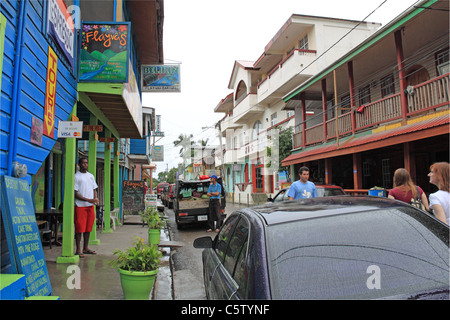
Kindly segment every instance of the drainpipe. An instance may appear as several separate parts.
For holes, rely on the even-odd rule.
[[[8,145],[7,168],[6,175],[10,177],[12,173],[13,161],[16,161],[17,155],[15,143],[17,139],[17,133],[18,113],[20,109],[20,95],[22,75],[22,61],[23,37],[26,13],[26,4],[28,0],[21,0],[20,5],[18,19],[18,31],[17,35],[14,59],[13,95],[12,98],[10,120],[9,140]]]

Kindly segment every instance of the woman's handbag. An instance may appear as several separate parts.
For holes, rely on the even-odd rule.
[[[416,185],[417,195],[416,199],[412,198],[411,199],[410,204],[415,207],[422,210],[423,211],[427,212],[427,211],[421,200],[420,196],[420,192],[417,186]]]

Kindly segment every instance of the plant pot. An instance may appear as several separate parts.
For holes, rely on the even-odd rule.
[[[153,287],[155,279],[159,269],[154,270],[145,272],[139,271],[130,271],[118,269],[125,300],[149,300],[150,293]]]
[[[160,233],[161,233],[159,229],[148,229],[148,238],[149,244],[158,245],[160,242]]]

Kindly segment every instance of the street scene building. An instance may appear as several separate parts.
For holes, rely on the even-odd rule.
[[[258,198],[265,202],[266,194],[276,193],[280,188],[279,163],[276,152],[277,148],[273,143],[277,143],[279,133],[295,126],[295,108],[287,107],[282,97],[325,67],[337,57],[343,54],[375,32],[380,24],[322,17],[307,16],[294,14],[286,22],[266,46],[260,57],[255,61],[235,61],[228,87],[234,92],[221,100],[214,110],[226,114],[220,122],[221,135],[227,140],[223,157],[223,173],[226,179],[227,191],[233,199],[249,199],[251,203],[258,202]],[[346,39],[329,50],[329,43],[334,43],[347,34]],[[215,165],[222,165],[219,157]]]
[[[377,23],[364,23],[328,18],[293,15],[267,45],[264,52],[256,62],[236,61],[229,84],[233,93],[222,99],[214,110],[226,114],[220,122],[220,129],[226,141],[223,164],[220,157],[216,157],[216,165],[223,167],[223,174],[227,182],[227,192],[234,201],[255,203],[264,202],[268,195],[274,194],[285,184],[296,180],[299,166],[306,165],[311,168],[311,180],[316,183],[341,185],[350,194],[366,194],[371,187],[392,188],[392,173],[399,167],[407,168],[419,185],[425,185],[428,166],[435,161],[448,161],[448,27],[448,3],[437,1],[423,1],[423,6],[414,6],[382,29]],[[272,154],[274,137],[289,128],[293,131],[291,155],[279,160]],[[281,166],[289,170],[279,172]],[[438,10],[425,9],[430,6]]]
[[[1,57],[1,143],[0,147],[1,175],[24,178],[31,187],[34,211],[43,216],[58,215],[58,228],[55,238],[62,229],[62,255],[59,262],[73,262],[80,258],[74,254],[73,237],[74,177],[79,157],[88,157],[90,171],[98,181],[100,206],[104,213],[105,232],[112,232],[111,226],[121,209],[121,187],[124,180],[142,179],[142,174],[150,174],[149,135],[154,125],[155,108],[147,108],[141,104],[141,65],[164,63],[162,41],[162,34],[164,11],[163,1],[86,1],[74,0],[24,1],[9,0],[1,2],[0,27]],[[2,259],[2,273],[11,267],[9,260]],[[93,244],[97,243],[95,229],[90,239]],[[85,125],[74,130],[71,126],[81,124]],[[138,156],[145,151],[144,157]]]
[[[287,109],[295,111],[295,129],[291,155],[282,160],[282,164],[291,166],[292,175],[303,165],[308,165],[314,173],[316,182],[340,185],[350,193],[367,195],[367,190],[375,186],[387,189],[392,188],[394,171],[398,168],[406,168],[416,183],[430,192],[427,174],[431,163],[449,160],[449,92],[448,1],[424,1],[421,5],[412,7],[357,46],[283,97]],[[314,116],[308,117],[308,111],[314,111]]]

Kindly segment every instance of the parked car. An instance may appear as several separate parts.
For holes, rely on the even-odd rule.
[[[173,200],[175,192],[176,184],[171,184],[169,185],[164,187],[164,188],[161,194],[161,200],[165,206],[166,206],[169,208],[173,208]]]
[[[333,185],[316,185],[316,188],[318,193],[318,197],[326,197],[331,196],[344,195],[346,194],[342,187]],[[289,201],[288,195],[288,191],[290,187],[285,187],[277,193],[277,195],[273,198],[269,197],[267,201],[271,202]]]
[[[338,196],[269,203],[255,207],[239,209],[230,215],[213,241],[209,236],[194,240],[194,247],[202,249],[203,271],[206,294],[209,299],[444,299],[449,299],[449,227],[432,216],[405,203],[388,199],[363,196]]]
[[[157,197],[160,198],[162,192],[164,188],[164,187],[169,185],[169,183],[165,182],[161,182],[163,183],[159,183],[157,186]]]
[[[209,207],[209,197],[206,195],[210,184],[210,179],[204,179],[202,180],[178,180],[176,184],[176,192],[173,201],[173,207],[177,228],[181,229],[184,225],[198,222],[203,223],[208,223]],[[216,180],[222,187],[221,201],[222,215],[222,219],[224,220],[226,216],[224,212],[226,204],[225,195],[225,191],[222,182],[222,178],[220,177]]]

